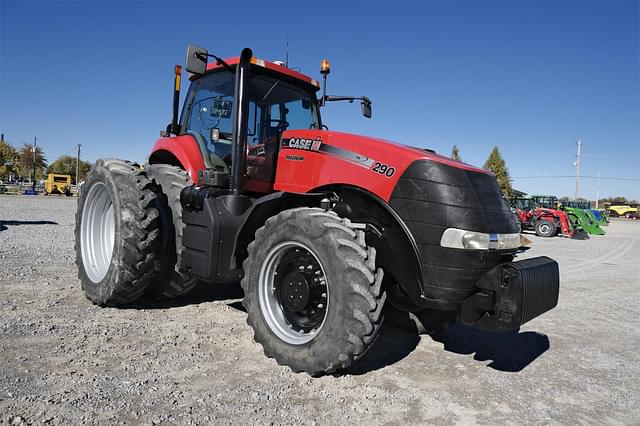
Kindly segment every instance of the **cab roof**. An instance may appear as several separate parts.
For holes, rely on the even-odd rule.
[[[279,73],[301,81],[313,87],[316,91],[320,89],[320,85],[318,81],[306,75],[282,65],[277,64],[272,62],[254,57],[252,57],[251,62],[253,65],[264,68],[273,72]],[[207,64],[206,73],[218,70],[224,67],[214,62],[211,63]],[[239,56],[225,59],[225,60],[231,67],[236,66],[239,62],[240,58]],[[192,80],[198,76],[192,74],[190,77]]]

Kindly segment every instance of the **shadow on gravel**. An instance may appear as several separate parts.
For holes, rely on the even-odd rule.
[[[377,370],[393,364],[401,360],[410,354],[417,346],[420,340],[420,336],[416,332],[412,332],[398,328],[394,325],[385,323],[381,328],[377,339],[375,343],[359,362],[348,369],[342,374],[349,375],[361,375],[371,371]]]
[[[551,347],[547,336],[539,333],[530,331],[524,332],[515,331],[507,332],[488,332],[459,324],[457,324],[431,337],[436,341],[444,344],[444,349],[450,352],[467,355],[474,354],[474,360],[483,361],[491,360],[487,367],[506,372],[517,372],[522,370]]]
[[[243,292],[238,282],[230,284],[218,284],[212,285],[200,284],[186,296],[179,298],[167,300],[159,300],[145,297],[133,304],[127,307],[131,309],[163,309],[193,305],[215,301],[231,300],[243,298]],[[236,302],[227,304],[231,307],[236,308],[236,303],[241,307],[241,302]]]
[[[439,324],[428,333],[424,323],[416,322],[418,318],[410,319],[408,314],[389,308],[385,312],[385,322],[375,344],[361,361],[348,370],[346,374],[360,375],[373,370],[380,369],[397,362],[409,355],[417,346],[421,335],[443,344],[445,351],[465,355],[473,354],[476,361],[491,361],[486,367],[505,372],[517,372],[522,370],[551,347],[547,335],[529,331],[525,332],[514,331],[497,333],[484,331],[458,323],[447,325],[452,318],[434,316],[425,318],[430,324]],[[434,332],[437,328],[441,331]]]
[[[48,221],[27,221],[7,220],[0,220],[0,231],[8,230],[8,226],[33,225],[58,225],[58,222]]]
[[[427,334],[435,341],[443,344],[445,351],[465,355],[473,354],[476,361],[492,361],[486,366],[496,370],[508,372],[517,372],[522,370],[550,348],[549,338],[545,335],[533,331],[521,332],[517,331],[496,333],[484,331],[458,323],[434,334]],[[414,322],[407,322],[409,318],[394,316],[393,312],[388,310],[386,319],[375,343],[360,361],[346,371],[336,375],[360,375],[389,366],[407,357],[417,346],[421,338]],[[238,283],[210,285],[201,284],[185,297],[169,300],[159,300],[144,298],[129,307],[131,309],[164,309],[217,301],[228,301],[227,306],[240,311],[246,312],[239,299],[243,299],[243,291]]]

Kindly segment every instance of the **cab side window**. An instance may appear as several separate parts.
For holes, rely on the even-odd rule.
[[[218,73],[194,81],[187,103],[185,130],[193,134],[204,143],[210,156],[214,156],[231,164],[231,141],[233,97],[233,75],[229,73]],[[212,139],[212,129],[218,129],[218,139]]]

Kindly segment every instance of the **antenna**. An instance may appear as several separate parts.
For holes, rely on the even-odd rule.
[[[286,33],[286,42],[285,59],[285,67],[289,68],[288,67],[288,49],[289,45],[288,38],[288,33]]]

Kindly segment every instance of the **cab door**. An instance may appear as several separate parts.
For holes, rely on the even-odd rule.
[[[249,124],[255,123],[255,130],[251,136],[252,129],[248,129],[247,156],[246,160],[247,170],[245,184],[245,190],[250,192],[267,193],[273,192],[273,187],[279,146],[282,133],[285,129],[280,119],[284,106],[279,104],[267,105],[257,105],[253,104],[250,109],[254,116],[250,112]]]

